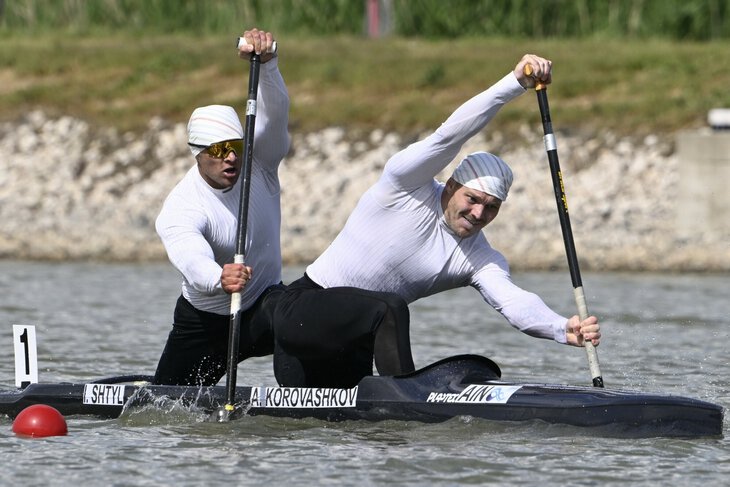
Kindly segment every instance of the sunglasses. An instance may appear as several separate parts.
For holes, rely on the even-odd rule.
[[[207,146],[189,143],[190,146],[206,150],[208,154],[215,158],[226,158],[232,151],[238,157],[242,156],[243,150],[243,139],[235,139],[214,143]]]

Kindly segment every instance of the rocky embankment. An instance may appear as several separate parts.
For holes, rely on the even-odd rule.
[[[129,261],[165,259],[164,251],[154,231],[154,221],[166,195],[194,162],[186,146],[186,133],[184,124],[170,125],[159,119],[151,121],[147,131],[140,136],[119,133],[72,118],[50,119],[40,112],[32,112],[24,120],[0,125],[0,259],[19,259]],[[651,136],[637,142],[602,133],[584,137],[558,133],[557,140],[577,251],[584,270],[730,270],[729,236],[708,227],[706,232],[683,236],[676,217],[677,191],[680,184],[672,140]],[[413,140],[376,131],[354,142],[342,128],[332,128],[316,133],[293,135],[292,150],[279,171],[282,183],[282,251],[286,263],[308,263],[331,242],[364,190],[377,179],[387,158]],[[566,268],[565,254],[540,126],[508,139],[499,132],[490,130],[468,142],[462,154],[485,149],[501,155],[513,167],[515,182],[499,217],[485,230],[492,244],[507,256],[514,270]]]

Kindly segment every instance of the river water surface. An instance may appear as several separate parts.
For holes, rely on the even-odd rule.
[[[68,436],[32,440],[14,436],[9,418],[0,416],[0,470],[5,485],[282,485],[286,483],[305,485],[724,485],[730,477],[730,436],[726,419],[723,438],[685,439],[624,439],[595,436],[591,431],[536,423],[498,424],[464,417],[440,424],[343,422],[257,417],[221,424],[207,422],[195,411],[143,411],[112,420],[68,417]],[[168,333],[173,308],[179,292],[179,277],[167,263],[118,265],[0,262],[0,386],[14,386],[12,324],[36,325],[40,382],[81,381],[128,373],[152,374]],[[727,351],[730,334],[730,275],[589,274],[583,277],[589,309],[601,319],[604,337],[598,352],[606,387],[689,396],[730,407],[730,355]],[[514,330],[469,287],[427,298],[412,305],[411,339],[417,368],[459,352],[487,355],[501,366],[505,380],[591,385],[584,350],[528,337]],[[570,278],[566,273],[516,273],[515,282],[537,293],[559,313],[575,314]],[[243,362],[238,373],[239,384],[275,385],[269,357]],[[299,276],[301,269],[286,269],[285,283]]]

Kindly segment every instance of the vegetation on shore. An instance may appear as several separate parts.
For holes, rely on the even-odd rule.
[[[362,36],[365,2],[348,0],[219,0],[179,2],[175,0],[60,0],[56,2],[22,0],[6,3],[0,0],[0,121],[11,121],[36,108],[55,116],[72,115],[99,125],[140,132],[157,116],[172,122],[185,122],[194,107],[215,102],[244,108],[248,68],[236,55],[233,42],[247,22],[275,31],[280,45],[280,66],[292,97],[291,129],[306,132],[330,126],[345,126],[358,132],[380,128],[407,134],[435,128],[456,106],[505,75],[524,52],[536,53],[554,60],[554,82],[551,89],[551,110],[557,125],[564,129],[610,130],[620,135],[673,132],[679,129],[704,125],[709,108],[730,106],[730,24],[730,11],[719,0],[613,0],[593,3],[582,0],[507,0],[443,2],[439,0],[393,1],[394,35],[375,39]],[[500,127],[510,132],[525,123],[540,127],[534,97],[523,97],[500,113]]]
[[[725,0],[379,0],[32,0],[0,0],[0,31],[44,31],[61,29],[71,33],[122,31],[169,33],[182,31],[200,34],[208,34],[239,29],[242,20],[251,25],[265,26],[269,30],[307,35],[357,35],[367,31],[386,32],[397,36],[421,38],[492,37],[531,38],[574,38],[583,37],[692,40],[730,39],[730,4]]]
[[[435,127],[460,103],[506,74],[524,52],[538,53],[554,60],[554,83],[550,88],[553,117],[563,127],[611,130],[621,134],[668,132],[705,123],[707,111],[714,107],[730,107],[730,47],[727,42],[689,43],[655,40],[638,43],[615,40],[558,40],[464,39],[440,41],[395,38],[379,39],[340,36],[324,38],[280,37],[280,65],[292,97],[292,128],[306,132],[329,126],[345,126],[367,130],[379,128],[407,133]],[[70,115],[123,130],[140,131],[155,115],[174,122],[186,121],[194,106],[215,103],[244,107],[248,65],[237,58],[233,44],[236,33],[204,37],[184,34],[134,36],[118,33],[105,36],[75,37],[52,34],[7,37],[0,42],[0,111],[3,120],[12,120],[33,109],[42,109],[53,115]],[[524,97],[500,114],[501,123],[507,128],[536,120],[537,112],[533,97]]]

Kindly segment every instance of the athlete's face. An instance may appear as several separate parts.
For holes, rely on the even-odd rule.
[[[502,202],[499,198],[477,190],[462,185],[449,178],[442,194],[442,205],[445,221],[448,226],[458,237],[465,238],[474,235],[480,231],[496,217],[499,212]]]
[[[227,189],[232,187],[236,182],[240,174],[242,162],[240,157],[233,151],[231,151],[223,157],[214,157],[205,149],[197,157],[199,171],[204,180],[212,187],[216,189]]]

